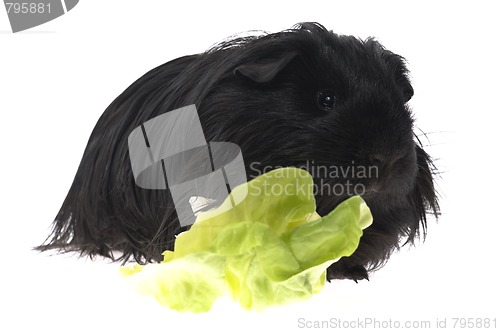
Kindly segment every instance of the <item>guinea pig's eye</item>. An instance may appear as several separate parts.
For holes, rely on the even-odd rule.
[[[332,91],[324,90],[324,91],[320,91],[317,95],[317,104],[319,108],[325,111],[330,111],[334,108],[335,102],[335,97]]]

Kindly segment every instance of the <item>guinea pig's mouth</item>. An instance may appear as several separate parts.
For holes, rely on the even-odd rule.
[[[325,214],[329,212],[345,200],[353,196],[358,195],[365,199],[369,207],[371,204],[381,205],[394,204],[406,196],[406,193],[397,189],[397,185],[390,180],[392,179],[362,181],[350,178],[346,179],[337,179],[334,181],[330,179],[320,178],[314,178],[315,186],[315,195],[319,214]]]
[[[364,194],[361,196],[371,196],[379,193],[379,191],[375,189],[368,189],[370,190],[366,190]]]

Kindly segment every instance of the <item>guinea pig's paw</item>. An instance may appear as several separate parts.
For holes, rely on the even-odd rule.
[[[358,283],[358,280],[362,280],[365,279],[369,281],[369,278],[368,273],[364,267],[360,265],[357,265],[347,270],[347,279],[351,279],[357,283]]]
[[[327,273],[327,280],[329,281],[333,279],[350,279],[358,283],[358,281],[364,279],[369,280],[368,271],[361,265],[354,265],[352,266],[339,268],[334,264],[328,268]]]

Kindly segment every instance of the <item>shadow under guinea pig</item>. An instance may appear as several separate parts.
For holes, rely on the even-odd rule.
[[[373,39],[361,40],[351,36],[338,35],[315,23],[303,23],[282,32],[227,40],[205,52],[172,60],[150,71],[136,81],[111,103],[98,121],[90,137],[72,186],[53,224],[53,232],[39,250],[77,251],[84,255],[100,255],[123,261],[133,259],[141,263],[161,260],[163,251],[173,248],[175,235],[187,229],[180,226],[170,192],[166,190],[150,190],[137,187],[131,169],[127,140],[132,131],[145,122],[161,114],[192,104],[196,105],[206,141],[232,142],[240,146],[249,179],[270,168],[287,166],[306,167],[314,175],[318,213],[325,214],[354,193],[348,189],[363,188],[361,194],[372,211],[374,222],[364,233],[358,248],[352,256],[342,258],[328,269],[328,279],[367,279],[370,272],[380,268],[401,243],[411,243],[420,235],[425,235],[427,213],[438,214],[439,208],[433,180],[435,169],[430,158],[414,134],[413,116],[407,104],[413,93],[404,59],[386,49]],[[360,168],[376,170],[376,174],[360,176]]]

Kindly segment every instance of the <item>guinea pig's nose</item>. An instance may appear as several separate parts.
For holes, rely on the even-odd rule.
[[[388,168],[388,169],[392,168],[395,163],[402,159],[402,156],[401,156],[397,154],[386,154],[378,153],[370,156],[370,161],[373,165],[378,166],[382,168]]]
[[[399,158],[397,156],[390,154],[384,154],[378,153],[370,156],[371,165],[376,167],[376,171],[374,185],[374,191],[383,191],[388,183],[386,183],[391,174],[391,170],[396,162]]]
[[[381,168],[385,168],[388,164],[392,163],[390,161],[390,155],[386,154],[382,154],[378,153],[380,154],[374,154],[370,156],[370,161],[373,165],[378,167]]]

